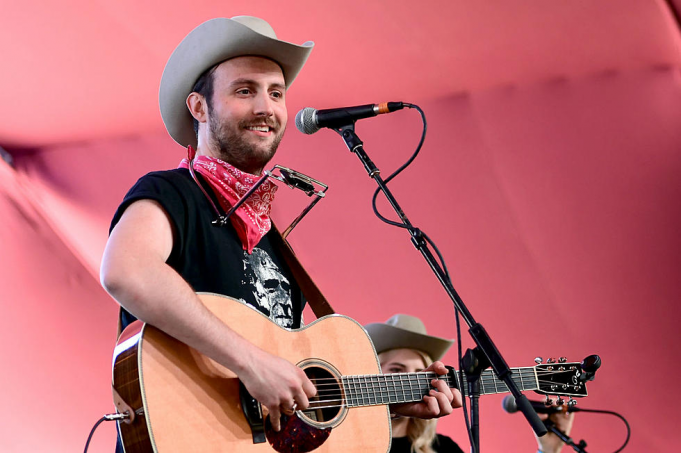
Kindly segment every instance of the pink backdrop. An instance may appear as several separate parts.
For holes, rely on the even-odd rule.
[[[681,73],[678,56],[674,62],[633,65],[567,75],[548,73],[545,77],[421,96],[414,88],[400,98],[424,107],[429,120],[429,134],[420,157],[391,187],[411,220],[437,242],[447,261],[454,284],[476,319],[484,324],[511,366],[530,366],[534,357],[563,356],[576,361],[596,352],[604,363],[580,407],[620,411],[632,425],[632,439],[627,451],[674,451],[681,440],[673,392],[659,387],[659,381],[679,374],[679,335],[680,259]],[[98,285],[98,269],[111,215],[129,187],[146,171],[176,166],[184,151],[157,129],[123,136],[43,144],[31,149],[12,146],[16,170],[0,162],[0,290],[3,312],[0,334],[4,371],[1,376],[4,400],[0,429],[0,451],[76,451],[82,448],[92,424],[111,409],[110,362],[115,336],[117,306]],[[305,137],[291,126],[275,160],[330,184],[328,195],[290,236],[293,245],[336,309],[364,323],[383,320],[397,311],[421,316],[433,334],[454,338],[453,310],[449,301],[404,231],[380,223],[371,212],[370,199],[375,186],[335,133],[328,131]],[[420,125],[416,111],[404,111],[358,123],[357,131],[376,164],[387,174],[409,157],[418,140]],[[482,397],[481,441],[484,451],[533,452],[534,440],[521,415],[506,415],[499,406],[503,396]],[[590,451],[614,451],[624,440],[625,426],[613,417],[579,414],[572,437],[587,440]],[[305,200],[282,188],[273,216],[282,226]],[[461,410],[440,422],[440,430],[468,448]],[[289,95],[290,116],[306,104],[300,98],[315,77],[303,74]],[[112,423],[99,428],[90,451],[111,452],[115,431]],[[321,108],[373,101],[335,96],[312,105]],[[311,61],[310,73],[342,78]],[[678,29],[669,36],[669,48],[678,50]],[[464,348],[472,344],[464,331]],[[445,359],[455,364],[454,350]]]

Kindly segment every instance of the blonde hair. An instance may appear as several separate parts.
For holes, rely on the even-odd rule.
[[[436,433],[437,419],[426,420],[417,418],[410,418],[407,427],[407,436],[410,441],[412,453],[435,453],[432,447],[432,443],[436,437]],[[427,353],[417,350],[413,350],[421,356],[425,369],[434,362]]]

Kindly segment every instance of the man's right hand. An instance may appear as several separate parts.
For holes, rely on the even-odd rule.
[[[237,374],[251,395],[267,408],[274,431],[279,431],[281,427],[280,420],[281,414],[292,415],[295,410],[305,410],[309,405],[309,399],[317,394],[317,390],[302,369],[279,357],[270,354],[254,346],[249,356],[245,367]]]

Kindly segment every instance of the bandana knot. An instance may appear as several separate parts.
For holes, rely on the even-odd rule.
[[[260,177],[242,171],[224,161],[213,157],[200,155],[195,157],[195,151],[189,146],[188,151],[188,158],[183,159],[178,168],[189,168],[192,157],[194,170],[202,175],[214,192],[223,210],[227,213],[255,184]],[[244,250],[251,254],[254,248],[269,231],[271,227],[271,220],[269,216],[274,195],[278,187],[268,179],[229,217],[242,243]]]

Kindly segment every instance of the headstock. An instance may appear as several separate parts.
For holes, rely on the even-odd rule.
[[[559,397],[555,402],[560,405],[564,402],[561,396],[566,396],[571,397],[568,405],[572,405],[577,404],[571,398],[587,396],[586,381],[593,380],[595,372],[599,368],[601,363],[600,358],[595,354],[584,359],[581,363],[568,362],[564,356],[557,360],[549,358],[544,365],[539,357],[535,359],[536,365],[535,369],[539,389],[535,392],[547,395],[555,395]],[[553,403],[548,397],[546,403],[549,405]]]

